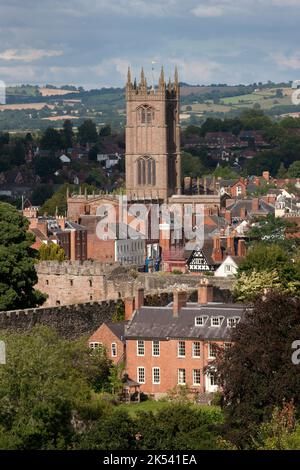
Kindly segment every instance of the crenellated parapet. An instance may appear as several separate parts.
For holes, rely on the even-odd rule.
[[[143,101],[148,98],[151,97],[152,100],[171,99],[178,100],[179,98],[179,86],[177,66],[175,69],[174,80],[172,82],[170,77],[168,84],[166,83],[164,73],[164,69],[162,67],[157,87],[151,86],[148,85],[143,68],[141,70],[140,79],[138,83],[135,78],[132,82],[132,77],[130,68],[129,66],[128,71],[126,87],[126,100],[139,100]]]

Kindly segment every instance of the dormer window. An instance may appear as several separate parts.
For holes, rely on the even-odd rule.
[[[240,317],[231,317],[227,319],[227,325],[229,328],[233,328],[236,327],[236,326],[239,322],[240,321]]]
[[[199,316],[195,318],[195,326],[204,326],[206,322],[208,317],[206,316]]]
[[[223,324],[222,323],[224,317],[217,316],[215,317],[211,317],[211,326],[214,327],[219,327]]]

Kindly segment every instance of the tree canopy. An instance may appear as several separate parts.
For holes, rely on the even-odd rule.
[[[0,310],[9,310],[23,308],[34,307],[42,304],[46,296],[33,288],[37,282],[37,275],[35,269],[35,261],[37,257],[37,252],[30,247],[34,241],[34,236],[27,231],[29,223],[15,208],[9,204],[0,202]]]
[[[51,244],[42,244],[39,250],[39,259],[42,261],[50,260],[63,261],[67,259],[65,253],[65,252],[58,244],[54,243],[49,243]]]
[[[300,300],[289,295],[274,291],[270,291],[265,297],[261,297],[256,300],[252,309],[247,309],[243,321],[239,323],[231,334],[232,347],[220,351],[214,364],[218,371],[218,379],[224,393],[224,406],[227,432],[230,439],[238,445],[244,447],[251,446],[252,439],[256,434],[261,423],[270,419],[275,406],[281,406],[284,400],[289,401],[293,400],[298,410],[300,405],[300,365],[292,364],[292,343],[300,337],[300,324],[299,320]]]

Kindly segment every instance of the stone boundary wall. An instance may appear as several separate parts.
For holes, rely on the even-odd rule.
[[[86,335],[87,336],[91,335],[102,323],[111,321],[115,313],[123,307],[123,299],[116,301],[93,302],[55,307],[43,307],[39,308],[0,312],[0,330],[6,330],[14,332],[23,332],[30,331],[35,325],[44,325],[53,328],[61,336],[67,339],[76,339]],[[146,297],[145,303],[160,306],[167,305],[172,299],[172,293],[163,293],[158,295]]]
[[[67,339],[74,339],[90,335],[104,322],[112,321],[114,315],[122,310],[124,305],[123,300],[113,301],[109,301],[95,302],[67,305],[55,307],[41,307],[39,308],[0,312],[0,330],[6,330],[16,332],[23,332],[30,331],[35,325],[44,325],[53,328],[61,336]],[[164,291],[160,291],[154,290],[147,293],[145,297],[145,305],[152,306],[165,306],[173,300],[173,288],[171,287]],[[214,300],[218,302],[232,302],[231,292],[214,286]],[[189,295],[189,301],[197,302],[197,291],[194,287],[186,289]]]

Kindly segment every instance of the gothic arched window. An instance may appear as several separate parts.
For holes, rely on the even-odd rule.
[[[140,157],[137,161],[137,184],[140,185],[148,185],[155,186],[156,182],[156,163],[154,159],[153,158],[148,156],[143,156],[145,157]]]
[[[142,105],[137,109],[138,115],[138,121],[142,124],[151,124],[154,118],[154,110],[151,106],[147,105]]]

